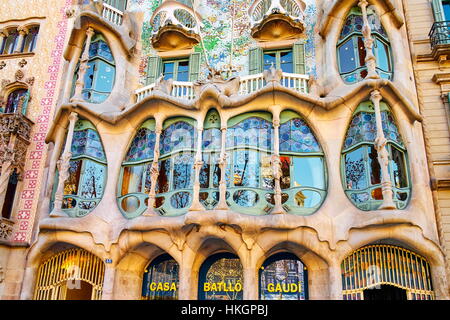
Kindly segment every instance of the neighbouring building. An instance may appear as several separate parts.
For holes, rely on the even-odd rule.
[[[19,8],[16,0],[4,0],[0,6],[0,76],[1,80],[0,149],[0,240],[0,299],[253,299],[414,300],[449,299],[450,216],[449,173],[450,156],[449,115],[450,63],[446,61],[450,46],[446,13],[450,18],[450,1],[407,0],[176,0],[32,0]]]

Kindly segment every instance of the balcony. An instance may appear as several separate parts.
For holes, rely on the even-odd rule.
[[[431,53],[433,60],[440,62],[448,60],[450,55],[450,21],[440,21],[433,24],[432,28],[429,33],[429,36],[431,45],[432,53]]]
[[[103,3],[103,6],[102,17],[108,21],[114,24],[119,26],[122,25],[123,19],[123,12],[110,5],[106,3]]]
[[[300,0],[256,0],[250,8],[249,13],[251,20],[251,33],[254,38],[258,40],[264,41],[283,40],[292,39],[303,33],[305,28],[304,23],[304,12],[306,5]]]
[[[190,49],[191,48],[200,42],[200,36],[197,34],[198,26],[201,20],[200,17],[195,14],[191,6],[183,3],[171,0],[166,0],[156,9],[150,21],[153,30],[152,39],[152,44],[155,49],[159,51],[164,51]]]
[[[302,74],[282,73],[280,85],[300,93],[308,94],[308,86],[309,76]],[[248,95],[261,89],[267,84],[262,73],[254,75],[248,75],[240,78],[238,95]],[[187,100],[193,100],[196,98],[194,88],[194,82],[184,82],[175,81],[174,80],[170,96]],[[155,91],[155,84],[150,85],[139,89],[135,92],[137,102],[141,101]]]

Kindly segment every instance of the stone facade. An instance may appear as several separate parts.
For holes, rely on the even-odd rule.
[[[0,76],[7,81],[19,70],[25,74],[20,79],[34,79],[30,87],[32,97],[26,115],[33,123],[17,205],[13,210],[11,235],[0,244],[0,295],[2,299],[65,298],[68,294],[49,290],[40,270],[53,257],[71,257],[65,251],[102,264],[101,279],[91,280],[82,277],[83,267],[79,278],[96,288],[91,297],[98,299],[141,299],[143,279],[149,264],[163,254],[169,254],[178,264],[178,299],[197,299],[205,261],[216,253],[230,253],[238,258],[242,267],[243,299],[259,299],[259,278],[264,262],[277,253],[293,253],[308,270],[308,299],[349,299],[353,292],[344,292],[342,276],[346,271],[346,258],[367,245],[385,245],[391,248],[404,248],[411,257],[420,257],[423,268],[429,270],[428,282],[432,284],[432,294],[416,291],[392,280],[392,284],[408,291],[408,299],[419,293],[437,299],[448,299],[448,261],[447,200],[448,125],[445,59],[435,60],[430,50],[428,33],[433,21],[432,8],[427,0],[397,1],[390,0],[294,1],[288,8],[283,1],[268,1],[269,5],[236,0],[231,10],[219,1],[163,2],[131,0],[124,11],[117,9],[119,1],[63,1],[33,0],[33,5],[16,11],[10,0],[0,6],[0,27],[19,24],[28,19],[42,21],[38,43],[34,55],[14,54],[0,57],[6,64],[0,72]],[[233,187],[226,169],[232,161],[226,136],[241,115],[256,114],[263,115],[274,129],[269,170],[273,185],[260,192],[272,192],[273,201],[259,207],[262,200],[240,211]],[[321,149],[315,156],[324,158],[325,185],[321,200],[311,211],[295,208],[282,197],[288,188],[282,188],[280,129],[287,111],[294,112],[307,124]],[[348,130],[354,116],[366,101],[375,119],[373,145],[376,150],[380,173],[376,209],[362,210],[353,203],[346,187],[343,151]],[[165,204],[157,204],[162,193],[159,180],[164,152],[164,133],[173,119],[190,119],[197,140],[192,143],[191,183],[188,205],[180,208],[169,203],[175,194],[166,193]],[[147,119],[154,136],[144,197],[150,207],[138,213],[125,211],[121,197],[124,166],[133,140]],[[72,161],[77,153],[72,144],[78,137],[80,119],[100,137],[97,157],[87,158],[103,167],[100,201],[95,201],[67,191]],[[362,67],[367,71],[365,78],[352,84],[345,83],[339,71],[337,45],[345,21],[352,8],[359,8],[362,23],[360,51],[365,51]],[[407,204],[403,207],[398,207],[398,191],[393,180],[390,138],[383,129],[382,119],[388,105],[406,152],[409,186]],[[220,175],[207,204],[203,198],[200,173],[204,164],[202,135],[210,126],[220,131],[221,142],[218,148]],[[108,66],[114,66],[114,85],[102,101],[87,101],[99,91],[86,85],[99,67],[90,50],[101,41],[108,44],[111,55]],[[374,11],[389,38],[393,78],[389,80],[380,77],[377,67],[381,57],[372,50],[379,36],[372,21]],[[262,72],[252,72],[255,51],[271,52],[294,47],[293,70],[288,72],[279,69],[280,58]],[[189,80],[165,79],[157,71],[162,61],[176,61],[180,57],[189,62]],[[89,210],[74,210],[71,204],[90,200]],[[166,16],[181,20],[175,24],[160,23]],[[214,126],[207,121],[212,109],[217,111]],[[411,23],[411,17],[421,15],[420,23]],[[32,8],[42,9],[42,17],[37,14]],[[68,282],[73,278],[67,275],[60,278]],[[400,263],[393,254],[389,261]],[[208,16],[208,4],[213,9]]]

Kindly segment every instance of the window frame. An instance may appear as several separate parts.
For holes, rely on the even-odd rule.
[[[190,70],[189,56],[185,58],[167,59],[163,59],[162,62],[162,73],[165,80],[171,79],[173,79],[173,81],[188,82],[189,82]],[[179,64],[183,62],[187,62],[187,73],[186,71],[187,76],[187,80],[178,80],[179,74]],[[164,72],[165,65],[172,63],[173,63],[174,67],[172,75],[174,76],[172,78],[168,78],[166,79],[166,75]]]
[[[265,59],[265,55],[268,54],[274,54],[275,52],[275,58],[276,62],[274,66],[277,70],[282,70],[281,65],[282,65],[281,60],[281,54],[284,53],[291,53],[292,57],[291,63],[292,67],[292,72],[283,71],[283,72],[288,73],[294,73],[294,63],[295,65],[294,56],[294,52],[292,47],[286,47],[288,48],[277,49],[273,49],[263,50],[262,57],[262,65],[263,71],[265,70],[269,70],[270,66],[266,69]]]

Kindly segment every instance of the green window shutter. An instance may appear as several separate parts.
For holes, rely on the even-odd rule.
[[[255,48],[251,48],[249,51],[249,74],[252,74],[250,75],[261,73],[263,70],[263,52],[261,48],[257,47]]]
[[[199,79],[200,70],[201,54],[200,52],[194,52],[196,53],[192,53],[189,58],[189,81],[192,82],[193,82]]]
[[[162,71],[162,62],[160,57],[156,56],[150,56],[148,57],[147,66],[146,85],[149,85],[155,83],[159,76],[161,75]]]
[[[445,21],[446,19],[444,16],[444,12],[442,4],[442,0],[432,0],[432,7],[434,18],[436,22]]]
[[[305,55],[304,44],[296,43],[293,46],[293,51],[294,69],[294,73],[299,74],[304,74],[306,73],[305,62]]]

